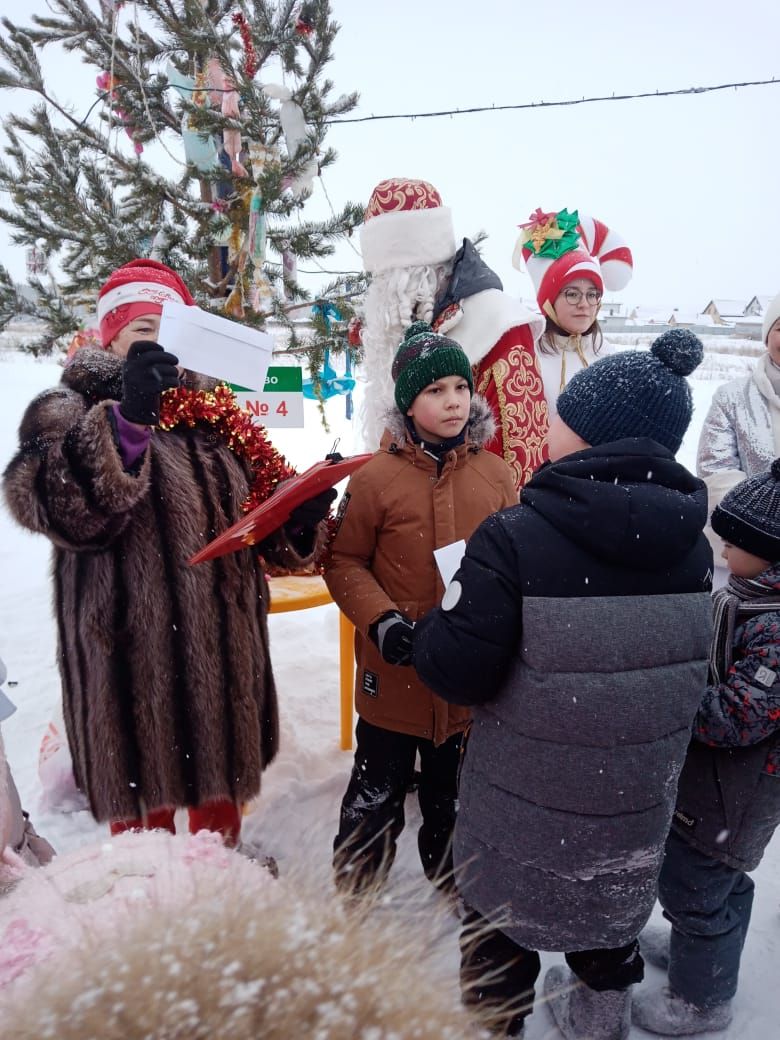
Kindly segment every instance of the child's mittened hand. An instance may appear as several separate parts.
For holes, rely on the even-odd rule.
[[[383,615],[369,627],[369,636],[376,644],[382,657],[387,663],[395,665],[410,665],[413,657],[414,623],[397,611],[390,611]]]

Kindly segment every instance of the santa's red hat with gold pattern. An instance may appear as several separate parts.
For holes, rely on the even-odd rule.
[[[360,234],[361,247],[365,271],[373,274],[394,268],[433,266],[446,262],[454,256],[456,249],[451,210],[443,205],[441,197],[435,187],[426,181],[403,178],[395,178],[381,181],[374,189],[369,200]]]

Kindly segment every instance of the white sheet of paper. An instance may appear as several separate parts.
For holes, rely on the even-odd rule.
[[[434,557],[445,588],[449,585],[460,564],[466,549],[466,543],[463,539],[434,550]]]
[[[184,368],[250,389],[263,389],[267,370],[271,360],[274,343],[272,336],[195,307],[168,301],[163,304],[158,341],[164,349],[176,355]]]

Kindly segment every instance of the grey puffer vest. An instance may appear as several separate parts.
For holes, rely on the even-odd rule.
[[[467,902],[526,948],[561,951],[622,946],[635,938],[647,920],[655,900],[657,879],[693,718],[705,684],[711,621],[710,596],[706,592],[684,595],[523,598],[521,649],[499,697],[475,710],[461,780],[460,811],[454,840],[461,889]],[[489,872],[474,867],[488,858]],[[593,636],[609,631],[610,640]]]

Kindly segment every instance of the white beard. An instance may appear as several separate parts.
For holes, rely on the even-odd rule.
[[[362,336],[364,351],[363,369],[365,374],[366,386],[363,406],[361,411],[364,445],[369,451],[378,449],[384,427],[384,417],[394,403],[394,384],[391,372],[393,359],[408,327],[415,320],[432,322],[435,299],[439,288],[449,276],[451,263],[441,265],[391,269],[374,276],[365,296]]]

